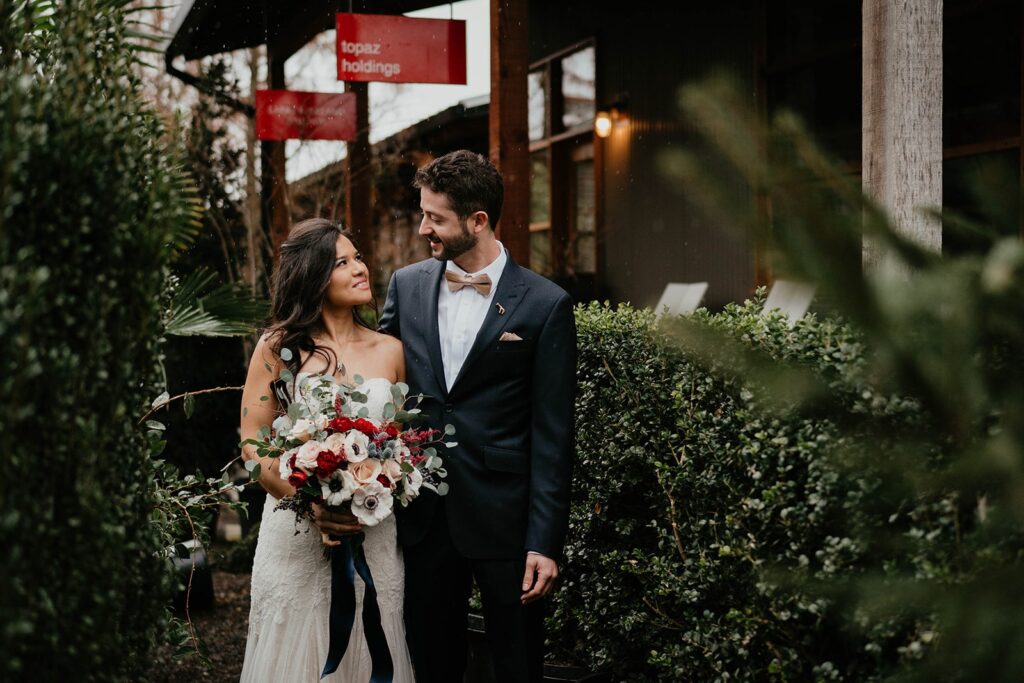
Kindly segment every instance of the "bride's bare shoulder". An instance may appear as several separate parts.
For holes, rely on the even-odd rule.
[[[379,357],[385,360],[386,365],[391,369],[394,375],[393,380],[404,381],[405,372],[404,353],[401,341],[396,338],[386,334],[374,332],[373,343],[374,353]]]
[[[375,331],[373,332],[372,343],[376,348],[385,353],[402,353],[402,344],[400,340],[390,335]]]

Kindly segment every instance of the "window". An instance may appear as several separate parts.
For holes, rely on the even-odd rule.
[[[530,182],[530,267],[537,272],[561,281],[588,279],[591,290],[598,265],[593,121],[596,109],[596,51],[592,41],[585,41],[533,64],[528,76],[528,119],[531,175]]]

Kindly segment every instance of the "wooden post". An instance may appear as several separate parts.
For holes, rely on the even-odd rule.
[[[280,246],[286,238],[290,227],[286,174],[285,143],[281,141],[263,141],[261,145],[261,188],[263,223],[271,240],[275,263],[279,254]],[[287,57],[277,52],[272,46],[267,45],[267,53],[269,89],[285,89],[284,64]]]
[[[374,235],[372,209],[372,178],[371,149],[369,139],[368,95],[368,82],[346,82],[345,90],[356,95],[356,138],[347,144],[347,150],[345,168],[345,227],[351,231],[366,263],[373,269],[371,280],[371,285],[376,282],[380,269],[373,259]]]
[[[939,252],[942,245],[941,222],[922,213],[922,209],[942,207],[942,74],[943,0],[864,0],[862,8],[863,52],[862,180],[865,192],[887,211],[900,233],[929,249]],[[864,243],[864,265],[871,267],[878,265],[877,247]]]
[[[529,223],[530,180],[527,95],[528,50],[527,33],[528,15],[526,2],[519,0],[490,0],[491,44],[491,90],[489,110],[489,142],[490,158],[503,176],[505,193],[503,209],[498,228],[498,236],[515,261],[524,266],[529,267],[530,246]]]

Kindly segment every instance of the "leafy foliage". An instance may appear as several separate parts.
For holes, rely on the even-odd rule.
[[[166,334],[175,336],[234,337],[250,334],[254,327],[254,322],[259,320],[266,314],[266,303],[253,298],[249,292],[235,284],[226,284],[210,287],[217,275],[199,267],[179,282],[175,281],[174,293],[164,322]]]
[[[737,89],[715,80],[681,91],[682,111],[710,143],[702,152],[665,151],[661,168],[703,208],[758,237],[776,273],[816,283],[821,299],[848,322],[811,318],[790,329],[780,319],[759,315],[760,301],[656,327],[650,313],[594,307],[580,310],[579,460],[566,583],[553,617],[556,648],[570,656],[609,668],[622,680],[810,680],[1017,681],[1024,670],[1024,635],[1016,619],[1024,607],[1019,589],[1024,552],[1024,366],[1016,360],[1024,353],[1024,244],[996,229],[931,209],[945,235],[971,232],[972,253],[938,254],[924,250],[900,232],[844,171],[819,152],[797,119],[784,112],[766,124],[750,111]],[[751,196],[771,207],[770,221],[752,209]],[[861,266],[862,242],[869,246],[870,267]]]
[[[182,520],[161,518],[160,464],[150,458],[164,446],[160,430],[151,425],[148,438],[134,423],[157,386],[164,283],[172,245],[194,231],[198,208],[180,166],[180,152],[167,142],[163,125],[138,99],[125,3],[88,1],[77,3],[6,3],[0,18],[0,232],[0,428],[5,474],[0,485],[0,541],[5,549],[0,564],[6,587],[0,594],[0,678],[30,677],[43,680],[122,680],[137,677],[147,654],[166,628],[166,609],[174,584],[166,568],[166,537]]]
[[[595,305],[577,310],[580,352],[575,488],[564,587],[557,599],[550,633],[557,653],[613,671],[616,680],[864,680],[898,671],[934,636],[928,610],[861,611],[854,620],[845,610],[848,598],[827,588],[830,582],[869,576],[881,585],[913,566],[925,582],[948,579],[957,538],[953,499],[945,495],[883,494],[879,483],[887,473],[853,458],[865,445],[884,450],[887,429],[922,422],[917,404],[874,392],[867,385],[864,341],[840,321],[809,317],[792,328],[778,315],[762,316],[763,292],[756,300],[715,313],[697,312],[681,331],[678,324],[657,325],[652,312]],[[824,404],[843,407],[857,417],[842,426],[796,399],[811,394],[830,397]],[[906,535],[918,539],[909,547],[882,541]],[[764,370],[772,359],[784,364],[784,374]]]
[[[890,426],[880,448],[858,447],[850,456],[857,467],[883,469],[875,507],[901,518],[914,510],[890,505],[906,495],[947,501],[943,519],[956,530],[950,542],[909,532],[894,537],[876,529],[871,541],[922,561],[895,564],[883,590],[872,575],[826,586],[849,601],[851,613],[880,609],[918,611],[933,615],[937,635],[931,647],[910,647],[922,660],[905,674],[910,680],[1018,680],[1024,668],[1024,634],[1011,617],[1024,609],[1024,599],[1017,587],[1024,573],[1024,367],[1018,360],[1024,351],[1024,246],[1018,236],[1019,224],[1006,227],[1006,214],[995,208],[1012,204],[999,194],[1009,185],[1019,192],[1019,178],[1004,183],[982,174],[974,182],[975,205],[991,208],[976,215],[988,221],[981,224],[937,207],[917,207],[931,216],[944,241],[963,244],[963,235],[970,235],[971,252],[930,252],[909,239],[839,166],[819,152],[799,120],[786,112],[764,123],[739,104],[736,88],[716,80],[682,90],[680,101],[685,114],[717,147],[730,175],[742,178],[749,190],[767,198],[774,210],[771,225],[743,222],[736,225],[757,232],[776,255],[776,268],[817,284],[825,299],[859,331],[866,349],[865,370],[873,393],[903,395],[920,407],[922,420]],[[848,436],[857,416],[839,404],[822,410]],[[725,141],[726,131],[738,131],[751,142],[747,151]],[[724,175],[704,173],[705,182],[721,187]],[[861,242],[867,246],[868,267],[860,267]],[[693,162],[679,157],[679,169],[694,168]],[[710,211],[723,210],[719,201],[705,203]]]

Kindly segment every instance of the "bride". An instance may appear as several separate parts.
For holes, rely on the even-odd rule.
[[[405,369],[401,341],[376,332],[359,317],[358,307],[373,303],[368,270],[347,233],[327,219],[310,219],[295,225],[281,248],[280,259],[273,277],[271,323],[252,354],[242,398],[241,439],[255,438],[261,426],[271,424],[281,408],[269,386],[286,366],[296,378],[289,390],[293,395],[307,375],[333,374],[340,383],[355,384],[356,375],[366,378],[359,391],[366,395],[371,418],[378,418],[389,399],[391,383],[404,380]],[[350,516],[317,522],[319,529],[300,523],[297,527],[292,512],[274,510],[279,499],[295,492],[279,475],[276,458],[259,457],[252,446],[244,447],[243,459],[260,461],[260,483],[268,494],[262,518],[252,573],[249,626],[241,682],[310,683],[318,681],[328,655],[331,570],[322,545],[339,545],[339,534],[365,532],[363,547],[376,589],[383,628],[392,659],[395,683],[412,683],[413,676],[403,623],[404,570],[393,514],[376,526],[363,528]],[[371,679],[371,660],[361,623],[363,582],[356,576],[356,619],[345,655],[336,671],[323,680],[328,683],[363,683]],[[287,363],[280,356],[284,347],[292,352]]]

